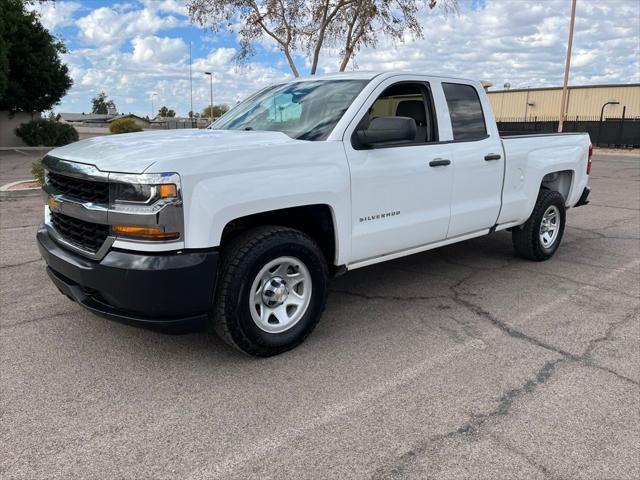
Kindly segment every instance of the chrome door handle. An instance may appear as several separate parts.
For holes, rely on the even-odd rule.
[[[487,154],[484,158],[485,161],[490,161],[499,160],[501,159],[501,155],[500,154],[496,154],[490,153],[492,154]]]
[[[429,162],[429,166],[433,167],[442,166],[446,166],[450,164],[451,162],[450,160],[441,158],[436,158]]]

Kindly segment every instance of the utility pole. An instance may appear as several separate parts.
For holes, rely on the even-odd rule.
[[[213,120],[213,101],[212,76],[212,72],[204,72],[204,74],[209,76],[210,80],[210,122],[214,121]]]
[[[566,60],[564,74],[564,78],[561,102],[561,108],[559,117],[558,132],[562,132],[565,112],[566,108],[566,102],[571,56],[573,37],[575,18],[576,6],[577,0],[572,0],[572,6],[570,22],[568,43],[567,48]]]
[[[192,128],[193,126],[193,118],[195,114],[194,115],[193,108],[193,98],[192,77],[192,42],[190,42],[189,49],[190,56],[189,67],[190,90],[190,101],[191,123]]]

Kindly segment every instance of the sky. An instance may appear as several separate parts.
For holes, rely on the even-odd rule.
[[[183,0],[124,0],[120,3],[98,0],[59,0],[33,6],[39,13],[44,26],[65,43],[69,51],[64,57],[74,84],[54,112],[90,112],[92,96],[103,90],[114,100],[120,112],[151,116],[152,100],[155,112],[163,104],[185,117],[190,109],[189,45],[192,49],[193,111],[200,111],[209,104],[209,78],[202,72],[213,71],[213,103],[234,104],[259,88],[291,78],[290,69],[273,43],[265,40],[256,45],[256,55],[240,66],[234,58],[238,48],[238,38],[234,32],[214,32],[190,22]],[[562,85],[571,0],[459,0],[459,14],[448,14],[438,9],[419,14],[425,37],[416,40],[408,35],[401,44],[383,40],[376,48],[363,48],[346,70],[406,70],[421,73],[488,80],[500,89],[507,82],[514,88],[557,86]],[[578,0],[570,80],[570,85],[640,83],[640,0]],[[320,73],[338,71],[339,49],[327,49],[321,58]],[[303,74],[308,73],[309,62],[301,56],[296,58]]]

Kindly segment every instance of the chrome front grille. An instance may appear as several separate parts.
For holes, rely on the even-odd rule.
[[[166,241],[162,238],[128,237],[123,233],[121,242],[151,243],[176,243],[175,239],[182,240],[184,225],[179,176],[175,173],[129,174],[103,171],[90,164],[60,159],[47,155],[42,161],[45,172],[45,183],[43,187],[46,204],[44,215],[45,225],[50,236],[61,246],[93,260],[102,260],[118,239],[111,229],[110,225],[148,227],[178,234],[178,237]],[[123,200],[119,204],[114,197],[122,184],[155,186],[165,184],[173,185],[177,192],[176,197],[157,201],[149,205]]]
[[[92,253],[96,253],[104,243],[109,234],[109,229],[108,225],[87,222],[59,213],[51,212],[51,223],[59,235],[67,242],[81,249]]]
[[[61,194],[70,199],[82,202],[88,202],[107,205],[109,201],[109,188],[108,183],[82,179],[56,173],[49,171],[47,174],[47,183],[57,194]]]

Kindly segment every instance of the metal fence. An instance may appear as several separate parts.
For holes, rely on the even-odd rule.
[[[208,118],[199,118],[195,119],[183,118],[176,118],[168,117],[170,118],[159,119],[154,119],[147,128],[152,129],[185,129],[206,128],[212,121]]]
[[[563,132],[585,132],[589,134],[593,145],[604,147],[620,147],[635,148],[640,147],[640,118],[607,118],[600,121],[599,117],[570,117],[563,122]],[[553,118],[535,117],[526,119],[514,119],[508,118],[498,121],[498,128],[502,136],[543,133],[552,133],[557,132],[559,120]]]

